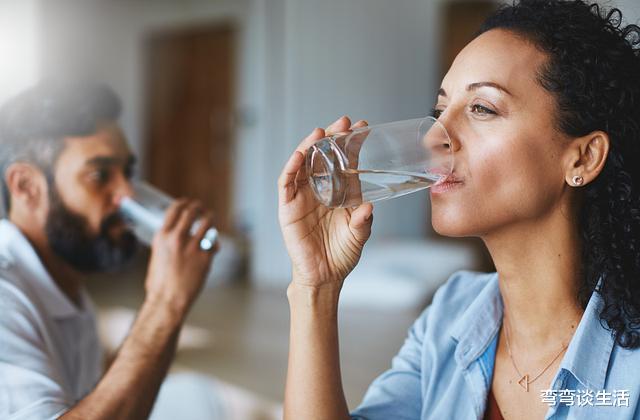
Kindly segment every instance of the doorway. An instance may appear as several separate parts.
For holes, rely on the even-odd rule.
[[[475,36],[477,32],[486,18],[499,7],[499,3],[494,0],[455,0],[446,3],[443,13],[443,21],[442,42],[443,48],[441,52],[441,78],[445,75],[457,55]]]
[[[206,208],[214,210],[216,227],[223,232],[232,233],[234,227],[232,198],[234,64],[235,58],[235,31],[231,25],[220,25],[156,32],[149,36],[145,45],[146,101],[145,107],[146,123],[146,177],[150,183],[175,197],[188,197],[200,200]]]

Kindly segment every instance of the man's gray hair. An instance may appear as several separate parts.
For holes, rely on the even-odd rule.
[[[117,121],[121,110],[120,101],[115,93],[107,85],[96,83],[87,83],[51,81],[44,81],[30,88],[9,100],[0,109],[0,170],[2,185],[2,207],[8,214],[11,203],[10,196],[5,177],[6,170],[12,164],[18,162],[29,163],[41,169],[48,178],[52,179],[55,163],[64,146],[64,138],[90,135],[95,133],[100,123]]]

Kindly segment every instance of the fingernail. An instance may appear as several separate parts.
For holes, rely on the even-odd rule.
[[[344,115],[340,117],[329,126],[332,127],[333,127],[338,124],[343,120],[347,118],[349,118],[345,115]]]

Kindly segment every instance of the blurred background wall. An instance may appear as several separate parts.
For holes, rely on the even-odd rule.
[[[3,101],[36,81],[42,72],[41,63],[42,48],[41,29],[41,9],[42,5],[40,0],[33,0],[15,1],[1,0],[0,8],[0,101]]]

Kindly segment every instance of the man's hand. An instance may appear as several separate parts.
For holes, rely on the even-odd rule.
[[[63,415],[61,419],[112,419],[135,420],[148,417],[159,389],[174,355],[178,336],[185,316],[201,289],[217,245],[212,250],[202,251],[198,244],[212,224],[211,214],[201,215],[201,205],[195,201],[179,200],[168,209],[163,227],[154,238],[151,259],[145,284],[147,295],[130,332],[109,369],[93,391]],[[196,219],[201,221],[195,234],[191,235],[191,228]]]
[[[217,243],[213,250],[203,251],[199,245],[207,230],[213,226],[212,213],[202,213],[202,206],[198,201],[177,200],[167,211],[163,227],[153,239],[152,250],[145,286],[147,295],[146,302],[155,304],[170,305],[171,309],[181,314],[185,314],[191,306],[201,289],[213,257],[218,247]],[[191,228],[198,219],[200,223],[195,234],[191,235]]]

